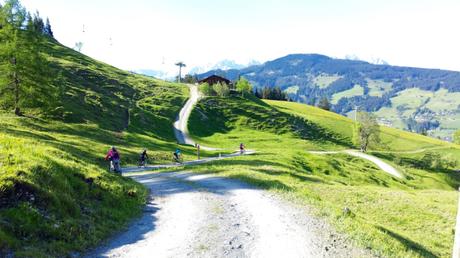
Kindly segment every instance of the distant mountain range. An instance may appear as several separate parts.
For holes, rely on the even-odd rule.
[[[217,69],[221,70],[242,69],[243,69],[250,66],[258,65],[262,64],[260,62],[253,60],[246,64],[240,64],[233,60],[226,59],[214,64],[209,64],[205,66],[201,66],[195,67],[189,70],[188,74],[200,74],[210,70],[217,70]]]
[[[210,70],[218,70],[216,69],[222,70],[243,69],[247,67],[256,65],[260,65],[261,63],[255,60],[253,60],[246,64],[240,64],[233,60],[226,59],[216,63],[212,63],[202,66],[196,66],[189,68],[187,74],[191,75],[204,73]],[[173,66],[171,66],[171,69],[167,70],[138,69],[133,72],[153,77],[165,80],[174,80],[177,75],[177,69]]]
[[[146,69],[141,69],[133,71],[135,72],[135,73],[149,76],[165,80],[174,79],[174,73],[178,73],[177,72],[156,70]]]
[[[381,59],[375,60],[375,65],[350,56],[345,59],[336,59],[317,54],[293,54],[263,64],[237,69],[215,69],[198,75],[200,79],[213,74],[223,76],[231,80],[236,80],[240,76],[247,78],[256,88],[271,87],[279,87],[286,92],[292,100],[315,105],[323,97],[327,97],[333,105],[333,111],[349,116],[355,108],[375,113],[383,124],[412,131],[427,133],[448,140],[452,132],[460,128],[460,72],[432,69],[391,66]]]

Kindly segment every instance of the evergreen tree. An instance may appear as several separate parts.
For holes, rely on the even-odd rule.
[[[30,32],[34,32],[35,28],[34,23],[34,21],[31,14],[29,13],[31,12],[27,12],[26,19],[26,31]]]
[[[185,75],[185,76],[183,80],[184,83],[193,84],[197,82],[196,78],[196,74],[195,76],[193,76],[189,74]]]
[[[54,34],[51,27],[50,22],[48,17],[46,20],[45,29],[44,27],[45,35],[46,35],[50,37],[54,38]]]
[[[329,111],[331,107],[330,104],[330,103],[327,97],[324,97],[319,101],[318,106],[319,108]]]
[[[255,91],[257,92],[255,93],[259,95],[259,98],[265,99],[276,100],[281,100],[285,101],[288,100],[288,97],[286,93],[282,91],[280,87],[271,88],[269,87],[264,87],[260,92]]]
[[[45,32],[45,25],[42,18],[41,19],[40,15],[38,11],[34,14],[33,21],[34,27],[34,31],[38,34],[43,35]]]
[[[308,104],[312,106],[315,106],[316,105],[316,101],[317,101],[315,96],[312,96],[308,101],[307,105]]]
[[[22,115],[22,107],[35,108],[44,108],[49,107],[53,103],[52,99],[56,97],[54,87],[51,87],[49,79],[51,77],[46,59],[41,52],[42,39],[40,34],[35,31],[30,31],[26,29],[30,24],[27,19],[31,17],[17,0],[7,0],[0,11],[0,107],[4,109],[13,108],[16,115]]]
[[[262,97],[261,93],[260,93],[258,88],[256,88],[255,91],[255,93],[254,93],[257,98],[261,99]]]
[[[263,87],[262,94],[262,99],[269,99],[271,92],[270,88],[266,87],[264,89]]]

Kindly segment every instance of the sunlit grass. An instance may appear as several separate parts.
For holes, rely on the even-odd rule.
[[[259,102],[244,101],[239,98],[221,99],[212,98],[201,102],[192,115],[190,129],[195,138],[211,146],[230,148],[237,148],[240,142],[245,143],[248,149],[258,150],[256,154],[229,160],[224,160],[186,169],[201,173],[212,173],[242,180],[263,188],[281,193],[302,203],[314,207],[318,216],[324,217],[340,231],[346,234],[364,248],[369,248],[379,255],[394,257],[449,257],[452,249],[457,200],[457,188],[460,184],[460,178],[453,170],[437,171],[429,171],[417,169],[411,166],[399,165],[392,160],[397,157],[414,156],[415,161],[421,159],[423,154],[389,154],[379,156],[400,170],[406,177],[400,180],[387,174],[368,161],[342,154],[324,156],[309,154],[306,150],[325,149],[340,149],[351,148],[352,121],[336,114],[305,105],[287,102],[265,101],[269,106]],[[453,157],[460,151],[457,146],[426,137],[388,128],[382,128],[382,138],[388,145],[382,149],[387,151],[406,150],[416,150],[420,148],[433,148]],[[304,138],[285,122],[285,113],[305,118],[324,131],[317,135],[320,138]],[[245,121],[238,123],[207,123],[208,128],[204,129],[205,116],[212,117],[217,115],[222,117],[223,121]],[[281,122],[269,126],[271,119]],[[267,126],[261,130],[257,120]],[[345,208],[351,210],[350,214],[342,213]],[[334,138],[320,137],[324,134],[334,136]]]

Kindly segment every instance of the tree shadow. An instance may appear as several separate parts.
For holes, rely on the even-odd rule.
[[[438,168],[431,167],[430,165],[423,162],[422,158],[417,158],[404,156],[391,153],[383,153],[375,152],[371,154],[385,160],[389,160],[401,166],[406,167],[422,170],[428,172],[426,175],[417,175],[421,177],[430,178],[439,182],[442,184],[448,184],[451,188],[457,190],[460,186],[460,173],[456,172],[455,169],[447,168],[442,167]],[[437,174],[442,174],[446,176],[446,180],[441,181],[437,178],[431,177],[430,173],[431,175]]]
[[[264,189],[269,189],[267,190],[274,189],[279,190],[290,191],[293,189],[280,181],[276,180],[260,179],[245,175],[241,174],[236,174],[238,175],[233,175],[229,177],[235,179],[248,183],[253,186]],[[249,188],[252,189],[252,187]]]
[[[276,162],[259,159],[247,160],[239,159],[241,160],[235,159],[223,159],[225,160],[220,160],[213,162],[213,165],[220,166],[238,166],[238,165],[251,167],[270,166],[286,169],[293,169],[290,166]]]
[[[409,239],[384,227],[380,226],[376,226],[377,229],[383,232],[398,241],[402,244],[409,250],[416,252],[418,254],[423,257],[440,257],[429,250],[424,247],[424,246]]]
[[[89,258],[112,257],[106,253],[112,250],[121,247],[137,243],[138,242],[144,240],[147,233],[155,231],[157,227],[157,223],[158,219],[156,215],[159,210],[158,204],[154,201],[145,206],[144,209],[143,214],[140,218],[133,221],[127,226],[125,230],[119,231],[117,235],[113,236],[105,241],[102,246],[92,250],[83,257]]]
[[[218,133],[227,133],[234,129],[239,125],[252,129],[265,131],[280,134],[293,133],[302,139],[323,144],[327,142],[337,145],[352,147],[350,140],[327,129],[311,121],[301,117],[293,115],[273,107],[261,101],[240,101],[243,99],[235,97],[224,99],[212,97],[203,100],[199,102],[193,111],[190,118],[190,133],[198,137],[208,137]]]
[[[1,127],[3,128],[0,128],[0,131],[6,134],[13,135],[11,136],[19,137],[43,140],[44,141],[56,141],[56,139],[48,135],[39,134],[37,133],[33,133],[29,131],[20,130],[8,128]]]
[[[325,184],[327,183],[323,180],[318,178],[311,177],[290,172],[291,173],[282,172],[278,172],[266,169],[262,169],[258,168],[260,169],[253,169],[258,172],[273,176],[279,176],[286,175],[297,179],[303,181],[307,181],[313,183],[320,183]]]

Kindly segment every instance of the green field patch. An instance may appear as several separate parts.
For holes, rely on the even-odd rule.
[[[331,104],[337,104],[340,99],[343,98],[347,98],[357,96],[362,96],[364,93],[364,88],[360,85],[356,84],[353,88],[348,90],[337,93],[332,96]]]
[[[452,93],[442,88],[435,92],[425,91],[418,88],[412,88],[399,92],[397,96],[391,99],[392,107],[383,107],[374,113],[380,118],[391,121],[393,127],[402,129],[406,127],[405,120],[413,116],[417,109],[427,108],[435,113],[432,118],[440,122],[440,130],[436,130],[430,131],[430,134],[437,137],[443,137],[451,136],[452,133],[460,127],[460,111],[458,108],[460,104],[460,93]]]
[[[380,97],[384,95],[383,94],[390,92],[392,88],[392,83],[390,82],[385,82],[381,80],[376,80],[366,79],[368,88],[369,88],[369,95],[372,96]]]
[[[432,95],[429,102],[425,105],[425,107],[436,112],[448,111],[448,110],[452,111],[456,111],[457,110],[460,114],[460,93],[458,92],[448,92],[448,90],[443,88],[441,88],[433,94]]]
[[[332,83],[342,78],[343,78],[343,76],[337,75],[322,74],[313,78],[313,83],[320,88],[325,88],[329,87]]]
[[[285,93],[290,94],[296,94],[298,91],[299,90],[299,86],[291,86],[287,88],[284,91]]]

